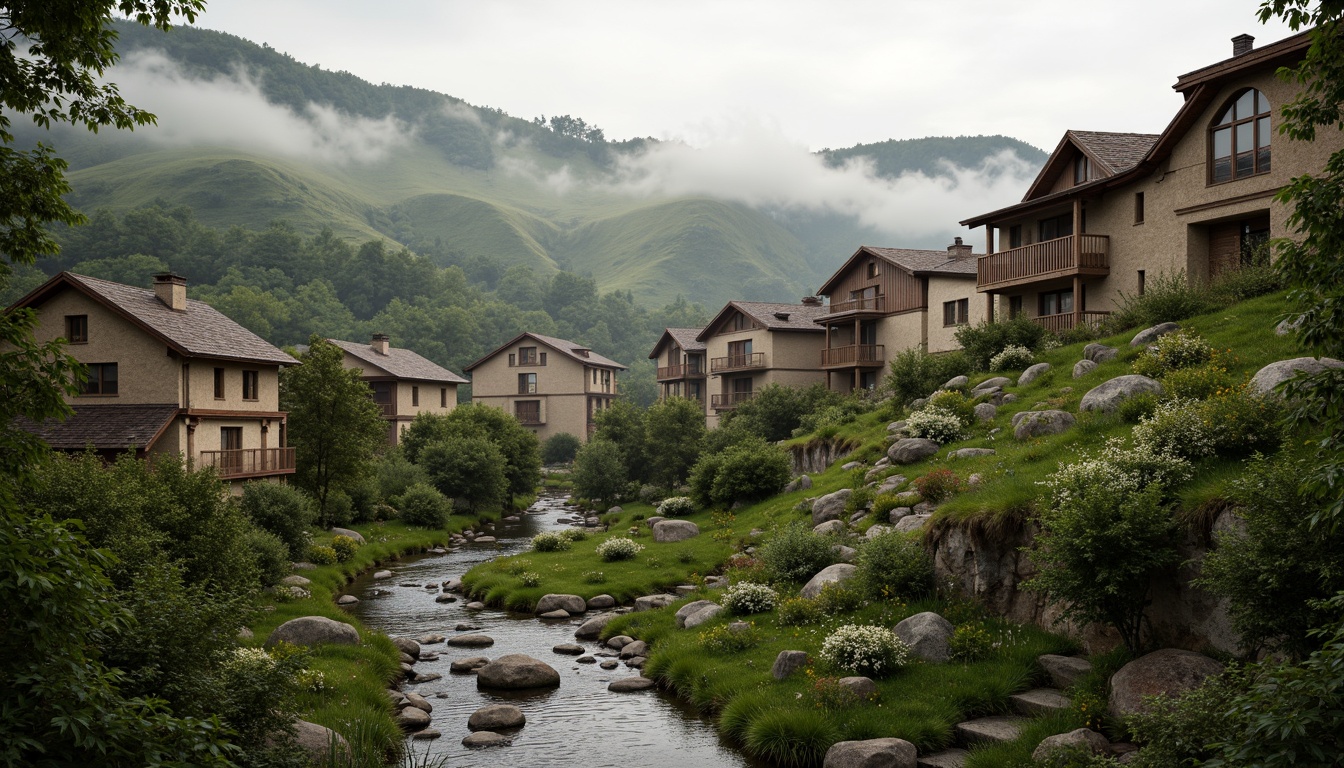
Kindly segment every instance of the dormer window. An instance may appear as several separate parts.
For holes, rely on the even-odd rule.
[[[1224,110],[1210,130],[1210,183],[1220,183],[1269,172],[1271,168],[1271,105],[1262,93],[1255,89],[1247,89],[1239,94]]]
[[[1084,155],[1080,155],[1075,158],[1074,165],[1074,184],[1077,185],[1087,182],[1091,177],[1091,168],[1090,159]]]
[[[872,279],[879,276],[879,268],[878,264],[875,260],[867,263],[867,278]]]

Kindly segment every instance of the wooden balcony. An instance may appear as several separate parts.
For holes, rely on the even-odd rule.
[[[295,456],[293,447],[200,451],[199,468],[214,467],[221,478],[228,479],[236,479],[246,477],[257,477],[284,474],[292,474],[295,470]]]
[[[374,402],[379,407],[382,417],[387,418],[393,417],[397,415],[396,404],[392,402]]]
[[[657,367],[657,381],[705,378],[706,373],[700,363]]]
[[[1075,327],[1075,316],[1073,312],[1051,315],[1037,316],[1032,320],[1053,333],[1061,333]],[[1096,329],[1110,313],[1106,311],[1083,311],[1081,315],[1081,324]]]
[[[978,290],[982,292],[1007,288],[1051,279],[1076,276],[1105,276],[1109,274],[1109,237],[1105,235],[1084,234],[1076,236],[1072,235],[978,257]]]
[[[861,316],[879,316],[886,313],[886,296],[876,296],[829,303],[827,315],[817,322],[831,321],[836,315]]]
[[[849,345],[824,349],[821,353],[821,365],[823,369],[831,368],[868,367],[882,367],[885,361],[884,345]]]
[[[711,406],[715,411],[730,410],[754,398],[759,392],[751,391],[753,392],[736,392],[724,394],[711,395]]]
[[[745,369],[760,368],[765,367],[765,353],[758,352],[741,355],[735,355],[724,357],[712,358],[710,369],[712,373],[719,373]]]
[[[526,426],[540,426],[545,424],[539,412],[523,412],[516,414],[516,418],[521,425]]]

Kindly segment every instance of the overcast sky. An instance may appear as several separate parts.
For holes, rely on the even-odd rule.
[[[211,0],[197,24],[270,45],[306,63],[351,72],[367,80],[424,87],[525,118],[568,113],[601,127],[611,139],[645,136],[679,138],[699,146],[748,122],[814,149],[933,135],[1007,134],[1049,151],[1067,128],[1157,133],[1164,127],[1181,103],[1170,87],[1178,75],[1231,56],[1230,37],[1245,32],[1257,37],[1257,46],[1287,37],[1286,26],[1258,24],[1254,0],[1125,0],[1121,2],[954,0],[950,2],[769,0],[602,1],[598,0],[387,0]]]

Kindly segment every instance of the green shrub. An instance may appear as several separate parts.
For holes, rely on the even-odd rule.
[[[861,675],[878,678],[892,674],[908,663],[910,656],[909,648],[888,628],[880,626],[851,624],[839,627],[823,641],[818,657],[827,665]]]
[[[452,503],[444,494],[432,486],[420,483],[410,486],[397,501],[400,517],[406,524],[434,529],[446,528],[451,513]]]
[[[889,365],[889,374],[884,380],[882,386],[890,391],[897,404],[904,404],[916,399],[925,397],[954,377],[971,373],[972,367],[965,354],[960,351],[934,355],[929,354],[921,348],[916,347],[903,350],[895,355]]]
[[[1220,752],[1214,745],[1226,740],[1238,732],[1236,718],[1229,718],[1237,697],[1248,689],[1249,682],[1242,669],[1232,666],[1221,674],[1207,679],[1198,687],[1175,697],[1161,694],[1146,699],[1145,711],[1129,716],[1125,722],[1135,741],[1143,745],[1132,764],[1143,768],[1167,768],[1171,766],[1200,765]]]
[[[556,552],[570,549],[572,545],[571,541],[560,533],[554,532],[543,532],[536,535],[532,538],[532,546],[535,551],[540,552]]]
[[[319,511],[319,520],[325,520],[328,526],[347,526],[354,520],[355,514],[353,498],[344,490],[332,488],[328,493],[326,499],[325,509]]]
[[[773,610],[778,602],[779,596],[777,592],[767,585],[748,582],[742,582],[730,586],[724,593],[721,600],[723,606],[731,613],[737,615],[747,615],[766,612]]]
[[[832,549],[833,543],[829,538],[815,534],[807,524],[801,521],[795,521],[779,528],[757,549],[757,555],[768,572],[776,579],[789,582],[804,582],[821,570],[836,562],[836,556]]]
[[[632,559],[640,552],[644,550],[644,546],[629,538],[621,537],[609,538],[598,545],[595,551],[604,561],[619,561]]]
[[[1151,415],[1143,418],[1133,431],[1134,443],[1156,453],[1164,453],[1189,459],[1217,456],[1227,457],[1248,456],[1257,452],[1272,452],[1278,448],[1282,438],[1276,402],[1244,390],[1221,391],[1209,400],[1201,401],[1174,399],[1161,403]]]
[[[1148,278],[1143,295],[1132,295],[1121,293],[1120,308],[1107,316],[1102,333],[1108,335],[1137,327],[1149,327],[1165,322],[1176,322],[1217,309],[1217,303],[1207,290],[1199,286],[1192,286],[1183,270],[1172,274],[1161,274]]]
[[[1133,364],[1132,369],[1134,373],[1155,378],[1160,378],[1175,370],[1207,364],[1213,358],[1214,350],[1207,341],[1195,333],[1182,330],[1161,336],[1149,347],[1143,350]]]
[[[336,552],[333,547],[322,545],[312,545],[308,547],[307,556],[307,560],[312,563],[319,566],[332,565],[338,563]]]
[[[876,599],[911,601],[929,595],[933,585],[933,565],[931,559],[920,543],[918,536],[891,531],[864,541],[860,546],[856,561],[857,570],[855,576],[869,597]]]
[[[826,406],[802,416],[799,421],[799,426],[792,431],[794,438],[826,431],[833,433],[841,426],[851,422],[869,409],[869,404],[852,394],[840,403]]]
[[[888,519],[891,511],[897,508],[905,505],[901,503],[901,500],[897,493],[887,492],[876,496],[873,501],[873,506],[871,512],[872,517],[879,521],[884,521]]]
[[[256,561],[261,584],[265,586],[274,585],[290,573],[291,567],[291,553],[286,543],[273,533],[256,528],[246,534],[245,540]]]
[[[1284,287],[1283,279],[1276,267],[1269,263],[1268,255],[1266,247],[1264,259],[1251,264],[1244,265],[1239,269],[1227,271],[1215,278],[1209,287],[1211,298],[1220,305],[1226,306],[1277,291]]]
[[[778,493],[789,480],[792,464],[788,454],[782,449],[758,439],[736,444],[719,453],[702,455],[692,471],[690,478],[692,496],[700,506],[718,505],[727,506],[737,501],[754,501]]]
[[[854,612],[865,605],[865,593],[853,584],[851,580],[844,582],[831,582],[824,585],[816,600],[818,607],[825,615],[832,616]]]
[[[846,501],[844,512],[845,516],[851,516],[862,510],[867,510],[875,497],[875,489],[859,484],[853,491]],[[861,478],[863,470],[855,470],[855,474]]]
[[[1235,388],[1235,383],[1220,355],[1215,351],[1210,361],[1204,364],[1179,369],[1168,372],[1161,379],[1165,395],[1169,397],[1201,400],[1209,398],[1220,391]]]
[[[776,622],[783,626],[801,626],[819,623],[825,616],[816,601],[800,597],[785,599],[778,606],[776,612]]]
[[[775,442],[789,438],[799,426],[804,416],[842,401],[842,396],[819,383],[808,387],[792,387],[770,384],[762,388],[757,395],[736,407],[725,416],[725,422],[743,428],[767,442]]]
[[[569,433],[562,432],[551,436],[543,444],[541,450],[542,461],[548,465],[565,464],[573,461],[582,444],[578,437]]]
[[[726,654],[739,653],[753,647],[759,643],[760,637],[754,627],[733,627],[727,624],[719,624],[699,633],[698,638],[701,644],[707,649],[713,652]]]
[[[381,487],[376,477],[371,475],[366,475],[358,481],[347,485],[345,490],[352,504],[352,522],[361,523],[372,522],[377,516],[377,506],[382,500]]]
[[[1156,411],[1159,401],[1158,397],[1150,392],[1143,392],[1121,401],[1116,412],[1119,419],[1128,424],[1136,424]]]
[[[601,584],[606,582],[606,577],[604,572],[600,571],[587,571],[582,576],[583,583],[592,584]]]
[[[1011,344],[992,357],[989,362],[989,370],[996,372],[1022,370],[1032,365],[1036,360],[1031,350],[1025,347]]]
[[[357,541],[351,537],[343,535],[338,535],[333,538],[331,546],[336,555],[338,562],[347,562],[353,558],[357,552],[359,545]]]
[[[971,366],[976,370],[989,370],[991,359],[1010,346],[1022,347],[1030,351],[1040,350],[1048,333],[1044,327],[1025,317],[1020,317],[1005,321],[991,322],[986,321],[978,324],[961,326],[956,332],[956,338]]]
[[[594,439],[580,449],[575,458],[572,478],[576,492],[584,498],[611,503],[619,502],[629,481],[629,475],[622,450],[612,441]]]
[[[921,410],[941,410],[952,414],[958,418],[964,427],[970,427],[976,420],[974,408],[975,404],[963,392],[955,390],[941,390],[930,395],[925,405]]]
[[[314,504],[308,496],[295,487],[265,482],[249,482],[244,484],[240,502],[241,509],[257,526],[276,535],[288,546],[292,559],[299,559],[305,553],[311,537],[308,529],[318,519]]]
[[[657,505],[657,514],[666,517],[680,517],[692,514],[696,511],[694,502],[691,498],[684,496],[678,496],[665,499]]]
[[[587,539],[588,535],[587,531],[581,528],[567,528],[558,534],[564,541],[573,542],[583,541]]]
[[[945,469],[935,469],[916,479],[912,483],[915,489],[923,499],[933,503],[942,501],[964,490],[966,486],[965,482],[951,470]]]
[[[540,574],[530,571],[526,571],[518,575],[518,577],[523,587],[532,588],[539,586],[542,580]]]
[[[949,640],[949,655],[952,660],[964,662],[972,662],[988,657],[993,650],[994,646],[993,638],[983,625],[976,623],[957,626]]]
[[[905,431],[913,437],[929,439],[941,445],[958,441],[965,437],[965,427],[958,416],[951,412],[940,409],[927,408],[910,414],[906,420]]]
[[[401,496],[407,489],[416,484],[430,484],[429,477],[423,468],[407,459],[400,449],[389,452],[379,459],[375,469],[381,499],[390,499]]]
[[[433,486],[446,497],[454,499],[471,510],[501,506],[507,501],[510,488],[505,455],[492,439],[484,436],[456,436],[445,442],[430,442],[419,451],[419,462],[425,469]]]

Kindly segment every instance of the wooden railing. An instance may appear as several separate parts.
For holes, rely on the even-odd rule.
[[[1051,315],[1038,316],[1032,319],[1047,330],[1053,333],[1059,333],[1075,328],[1075,315],[1070,312]],[[1082,324],[1095,329],[1110,313],[1106,311],[1083,311],[1081,315]]]
[[[765,353],[757,352],[753,353],[715,358],[711,359],[711,372],[718,372],[749,368],[765,367]]]
[[[200,452],[200,467],[214,467],[221,478],[229,478],[242,476],[293,473],[295,468],[295,456],[293,447],[278,448],[238,449]]]
[[[869,312],[882,313],[886,311],[886,296],[876,296],[831,303],[828,308],[828,314],[834,315],[849,312]]]
[[[821,365],[826,366],[857,365],[869,364],[880,365],[884,360],[884,345],[849,345],[822,350]]]
[[[381,414],[384,418],[391,417],[396,415],[396,404],[393,402],[382,403],[384,402],[374,402],[379,407]]]
[[[657,372],[657,379],[660,380],[704,377],[707,373],[703,370],[702,363],[697,363],[658,367]]]
[[[521,425],[528,426],[538,426],[544,423],[539,412],[525,412],[516,413],[516,418]]]
[[[1010,284],[1031,279],[1079,274],[1106,275],[1109,270],[1108,263],[1109,237],[1105,235],[1084,234],[1079,236],[1068,236],[982,256],[977,261],[979,287]],[[1078,259],[1074,254],[1074,237],[1080,238]]]
[[[723,394],[711,395],[711,407],[716,410],[726,410],[731,409],[754,398],[758,393],[754,391],[750,392],[735,392]]]

